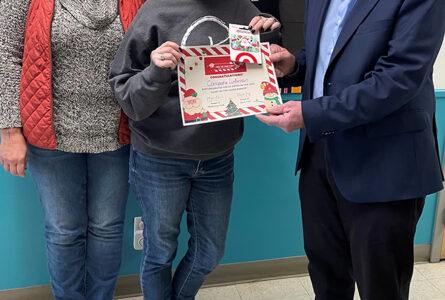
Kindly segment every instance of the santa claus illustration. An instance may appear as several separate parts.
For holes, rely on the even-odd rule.
[[[184,94],[183,103],[183,107],[184,119],[185,123],[191,123],[199,121],[207,121],[208,117],[207,116],[208,112],[204,111],[203,104],[202,106],[202,101],[198,96],[197,92],[193,89],[188,89]]]
[[[244,51],[250,50],[251,46],[252,48],[252,43],[251,39],[247,37],[243,37],[240,41],[240,45],[242,50],[246,50]]]
[[[261,87],[264,91],[263,92],[264,98],[264,102],[266,106],[266,108],[268,108],[276,106],[281,105],[277,88],[269,82],[262,82]]]

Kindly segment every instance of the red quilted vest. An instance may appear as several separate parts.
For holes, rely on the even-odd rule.
[[[32,0],[29,8],[25,34],[25,39],[20,90],[20,98],[21,118],[24,135],[28,143],[40,148],[49,149],[56,149],[56,138],[53,124],[52,81],[51,34],[51,29],[54,10],[54,0]],[[119,11],[122,24],[125,32],[127,31],[138,10],[146,0],[119,0]],[[119,144],[128,144],[130,141],[130,131],[128,125],[128,119],[122,111],[119,129]]]

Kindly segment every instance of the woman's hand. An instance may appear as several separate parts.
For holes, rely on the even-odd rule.
[[[261,33],[261,31],[266,31],[270,30],[271,31],[276,29],[280,27],[282,25],[276,19],[272,17],[268,18],[260,16],[257,16],[252,19],[248,27],[252,29],[252,33]]]
[[[172,70],[176,69],[181,57],[180,46],[175,43],[171,42],[166,42],[151,53],[151,59],[153,63],[159,67],[164,68],[168,68]]]
[[[28,148],[24,137],[21,128],[10,128],[8,129],[2,129],[1,132],[0,157],[0,164],[4,167],[5,171],[10,173],[15,176],[26,177],[25,171],[27,168]]]

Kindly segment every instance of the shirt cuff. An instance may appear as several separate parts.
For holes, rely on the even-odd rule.
[[[144,70],[142,76],[147,80],[151,82],[162,84],[170,84],[171,80],[172,70],[168,68],[164,68],[158,67],[155,63],[151,62],[149,66]]]

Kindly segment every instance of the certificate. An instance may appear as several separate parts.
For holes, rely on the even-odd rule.
[[[274,66],[270,59],[270,45],[266,43],[261,43],[261,51],[263,61],[262,65],[249,63],[233,62],[230,56],[230,50],[228,45],[212,46],[183,47],[181,51],[181,60],[178,66],[178,75],[180,102],[184,127],[194,125],[265,113],[267,108],[282,104]]]

